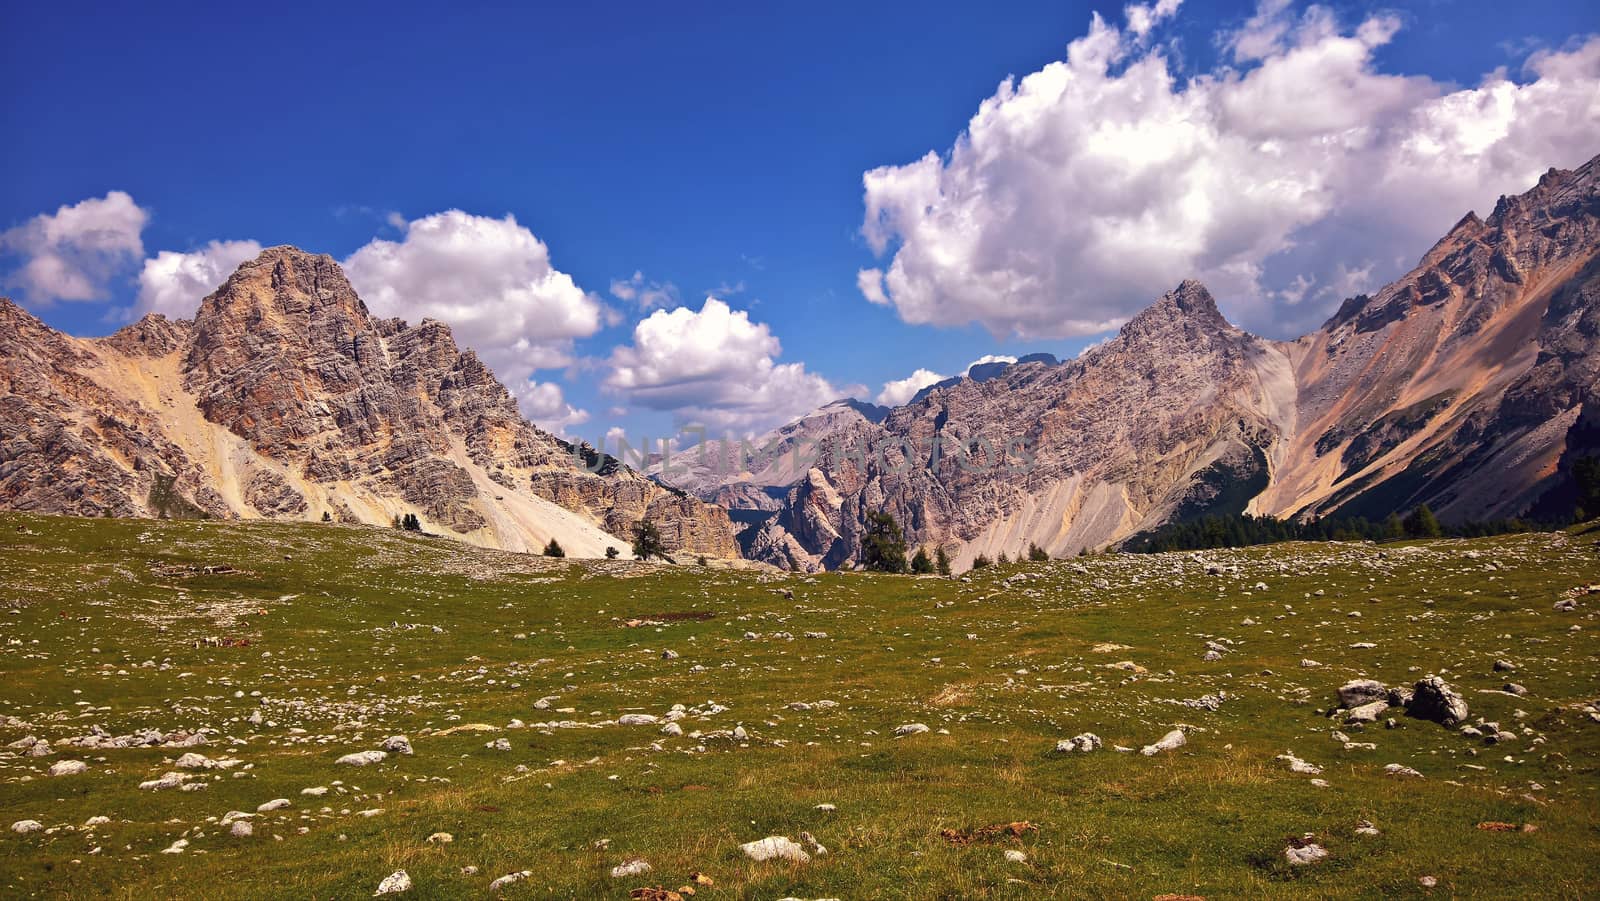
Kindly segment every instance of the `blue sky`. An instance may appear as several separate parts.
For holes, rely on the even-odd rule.
[[[1157,294],[1153,281],[1123,282],[1116,268],[1202,275],[1234,320],[1279,338],[1296,334],[1337,305],[1336,288],[1375,286],[1404,268],[1469,206],[1486,213],[1495,198],[1549,165],[1573,166],[1600,150],[1592,104],[1575,108],[1575,136],[1531,137],[1541,121],[1522,110],[1594,89],[1583,37],[1600,29],[1592,4],[1567,0],[1336,3],[1321,18],[1305,4],[1186,1],[1136,36],[1121,5],[1073,3],[560,4],[462,12],[431,4],[280,4],[219,16],[216,4],[99,7],[6,2],[0,60],[3,187],[0,192],[4,290],[56,326],[80,335],[109,332],[140,302],[140,261],[164,251],[197,252],[213,241],[288,243],[345,259],[375,239],[404,242],[408,224],[451,209],[497,221],[509,214],[548,248],[548,263],[604,309],[551,339],[551,352],[505,368],[560,389],[559,426],[591,439],[614,426],[656,435],[694,417],[733,429],[766,427],[829,391],[864,385],[868,399],[918,368],[948,376],[985,354],[1074,353]],[[1117,193],[1126,210],[1080,199],[1078,176],[1024,175],[1093,143],[1090,132],[1018,119],[1003,128],[1024,150],[991,136],[969,166],[948,155],[969,121],[1006,76],[1026,76],[1065,58],[1097,9],[1122,42],[1102,68],[1111,80],[1158,54],[1180,100],[1188,78],[1288,67],[1292,51],[1361,37],[1368,86],[1328,114],[1329,127],[1350,134],[1349,109],[1370,110],[1389,150],[1350,150],[1348,180],[1316,185],[1324,196],[1359,193],[1360,171],[1380,165],[1400,179],[1426,106],[1503,71],[1510,88],[1554,87],[1516,105],[1527,126],[1490,139],[1459,137],[1466,174],[1406,205],[1415,219],[1382,234],[1383,253],[1351,234],[1383,211],[1381,198],[1337,199],[1284,213],[1244,252],[1217,237],[1297,189],[1240,182],[1254,171],[1221,141],[1171,177],[1267,200],[1196,226],[1189,213],[1169,219],[1132,187]],[[16,276],[39,246],[24,234],[37,216],[120,190],[145,214],[136,252],[96,273],[94,300],[55,299]],[[665,372],[634,328],[654,314],[658,337],[717,336],[702,304],[712,293],[731,307],[718,347],[745,347],[728,371]],[[909,165],[935,151],[950,216],[935,220],[906,170],[888,170],[878,192],[881,249],[865,236],[864,172]],[[1143,213],[1183,251],[1171,260],[1148,240],[1079,256],[1081,222],[1131,223]],[[1270,98],[1239,89],[1213,98],[1207,133],[1250,129]],[[688,308],[676,321],[610,289],[638,271],[644,286],[671,284],[665,306]],[[1154,141],[1188,141],[1187,131],[1140,131],[1165,112],[1135,110],[1129,158]],[[1082,97],[1039,114],[1107,121],[1135,104],[1084,108]],[[863,298],[861,270],[885,273],[880,304]],[[393,301],[403,310],[431,310],[400,285]],[[1299,136],[1298,125],[1250,140],[1253,147]],[[1295,234],[1292,248],[1261,243]]]

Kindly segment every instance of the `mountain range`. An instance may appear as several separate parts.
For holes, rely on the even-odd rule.
[[[1408,273],[1376,294],[1351,298],[1317,331],[1290,342],[1264,339],[1230,325],[1203,284],[1187,280],[1124,325],[1116,337],[1069,362],[1029,358],[930,386],[908,404],[881,415],[850,403],[834,404],[753,442],[761,467],[752,472],[737,452],[725,454],[717,481],[691,470],[681,483],[700,497],[728,506],[745,527],[740,539],[748,556],[786,567],[814,570],[854,564],[869,511],[892,512],[912,545],[945,545],[960,566],[979,555],[1020,554],[1034,542],[1057,557],[1110,546],[1164,523],[1212,514],[1245,513],[1282,517],[1363,516],[1376,519],[1427,503],[1446,523],[1565,511],[1550,499],[1571,494],[1571,459],[1600,449],[1600,195],[1598,158],[1573,171],[1549,171],[1524,195],[1501,198],[1486,220],[1469,212]]]
[[[708,443],[637,471],[586,445],[569,443],[526,422],[511,395],[472,351],[459,348],[443,322],[373,318],[333,259],[279,246],[244,264],[185,321],[152,314],[104,339],[57,333],[10,300],[0,300],[0,507],[82,515],[321,519],[380,524],[414,511],[426,529],[490,547],[536,552],[553,538],[575,557],[625,549],[635,523],[653,521],[673,551],[815,571],[855,565],[869,512],[889,511],[914,545],[944,546],[958,565],[1037,544],[1056,557],[1111,546],[1162,524],[1217,513],[1379,517],[1427,504],[1447,523],[1555,511],[1572,492],[1571,462],[1600,448],[1600,157],[1573,171],[1549,170],[1527,194],[1501,198],[1486,219],[1468,213],[1406,275],[1374,294],[1349,298],[1320,329],[1293,341],[1268,340],[1233,327],[1203,284],[1186,280],[1126,323],[1115,337],[1066,362],[1044,353],[984,366],[928,387],[897,409],[839,400],[740,447]]]

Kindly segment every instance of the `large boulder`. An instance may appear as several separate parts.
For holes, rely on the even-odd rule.
[[[1368,679],[1357,679],[1346,683],[1337,690],[1338,695],[1341,706],[1347,708],[1359,707],[1381,699],[1386,699],[1388,690],[1384,684],[1376,680]]]
[[[1463,697],[1439,676],[1430,675],[1415,683],[1408,712],[1410,716],[1432,721],[1448,726],[1454,726],[1466,720],[1469,714],[1468,707]]]

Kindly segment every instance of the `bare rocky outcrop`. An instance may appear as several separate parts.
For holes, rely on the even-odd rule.
[[[720,557],[739,556],[726,513],[539,430],[521,417],[513,397],[474,353],[459,348],[444,323],[373,319],[333,258],[277,246],[244,264],[203,302],[192,323],[151,315],[104,339],[78,339],[55,332],[9,301],[0,301],[0,427],[0,507],[91,515],[322,518],[382,524],[401,512],[417,512],[426,527],[488,546],[535,551],[554,537],[574,556],[601,556],[607,547],[625,548],[633,525],[646,516],[658,524],[668,549]]]
[[[864,417],[831,429],[814,465],[792,484],[781,510],[755,529],[749,552],[760,560],[803,569],[833,568],[854,563],[868,510],[888,510],[906,531],[910,545],[946,545],[961,566],[980,554],[1018,553],[1034,542],[1057,556],[1095,547],[1178,513],[1243,509],[1250,496],[1238,486],[1266,484],[1266,449],[1277,433],[1269,395],[1278,390],[1288,363],[1273,345],[1229,326],[1203,285],[1187,281],[1124,326],[1118,337],[1075,362],[1036,361],[1002,367],[983,380],[967,378],[934,389],[875,424]]]
[[[1600,157],[1573,171],[1549,170],[1527,194],[1501,198],[1487,220],[1469,213],[1426,254],[1414,270],[1371,297],[1352,298],[1317,332],[1290,344],[1299,392],[1296,429],[1284,438],[1273,483],[1254,505],[1262,512],[1382,516],[1427,502],[1445,521],[1516,516],[1529,511],[1542,496],[1563,486],[1558,464],[1600,373],[1600,168]]]

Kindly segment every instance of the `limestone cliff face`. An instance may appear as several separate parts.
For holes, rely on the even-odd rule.
[[[655,484],[613,461],[598,459],[532,426],[520,416],[513,398],[474,354],[458,348],[445,324],[373,319],[333,259],[280,246],[243,265],[203,302],[192,324],[150,316],[105,339],[76,339],[54,332],[8,301],[0,302],[0,384],[8,389],[0,407],[0,503],[12,508],[94,515],[176,515],[197,510],[213,516],[319,518],[385,523],[399,512],[418,512],[426,527],[484,545],[537,551],[553,536],[572,555],[598,556],[609,546],[626,552],[628,531],[645,516],[656,522],[671,549],[720,557],[739,556],[726,512]]]
[[[1448,521],[1521,515],[1566,489],[1573,454],[1594,452],[1600,377],[1600,170],[1599,158],[1572,172],[1550,171],[1528,194],[1501,199],[1487,220],[1469,213],[1410,273],[1371,297],[1352,298],[1319,331],[1292,342],[1267,341],[1241,332],[1224,319],[1203,286],[1187,281],[1126,324],[1115,339],[1070,363],[1022,362],[993,373],[941,383],[877,423],[863,418],[812,430],[856,443],[848,452],[825,449],[812,467],[789,477],[782,503],[769,515],[748,489],[752,481],[771,497],[776,483],[760,473],[695,487],[699,494],[746,508],[748,553],[761,560],[806,569],[847,566],[855,562],[866,512],[886,509],[902,524],[912,545],[945,545],[962,565],[979,553],[1016,555],[1035,542],[1057,556],[1109,545],[1164,522],[1216,512],[1380,517],[1427,503]]]

